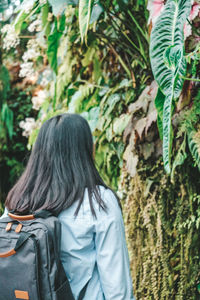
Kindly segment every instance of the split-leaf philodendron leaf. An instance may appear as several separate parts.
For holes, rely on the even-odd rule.
[[[191,9],[191,0],[168,0],[161,15],[154,26],[151,34],[150,49],[150,54],[152,70],[156,81],[157,81],[160,90],[164,96],[163,111],[163,154],[164,166],[167,173],[170,173],[171,169],[170,162],[172,138],[171,118],[172,114],[172,107],[173,99],[178,98],[181,92],[184,79],[183,80],[186,70],[186,61],[184,55],[184,41],[183,28]]]

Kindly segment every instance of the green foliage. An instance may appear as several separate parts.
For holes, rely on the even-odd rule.
[[[7,98],[8,93],[10,90],[10,78],[9,73],[7,69],[4,65],[1,65],[0,68],[0,107],[2,107],[3,103]]]
[[[27,146],[27,139],[22,136],[22,131],[20,127],[19,128],[19,123],[27,117],[31,116],[31,110],[32,108],[30,95],[27,95],[27,91],[22,91],[13,87],[9,95],[9,102],[8,102],[10,109],[14,112],[13,129],[13,135],[12,140],[8,140],[4,134],[0,130],[0,173],[5,175],[0,177],[0,205],[2,208],[7,194],[10,189],[19,177],[23,171],[26,157],[28,153]]]
[[[152,71],[161,91],[165,97],[163,108],[163,154],[164,166],[167,173],[170,173],[171,167],[171,157],[172,135],[172,130],[171,123],[173,99],[178,98],[181,92],[183,84],[183,77],[186,72],[186,61],[184,55],[184,46],[183,27],[190,12],[191,8],[191,2],[187,0],[168,0],[161,15],[152,30],[150,48],[150,52]]]
[[[174,176],[176,167],[182,165],[185,161],[187,157],[186,148],[186,134],[185,134],[182,144],[180,145],[177,153],[173,162],[172,168],[171,177],[172,182],[174,182]]]
[[[3,214],[4,208],[2,203],[0,201],[0,216]]]
[[[188,145],[193,158],[195,162],[200,171],[200,133],[196,131],[193,129],[188,129]]]
[[[22,37],[31,35],[26,28],[35,20],[42,21],[42,31],[32,33],[41,47],[40,59],[34,58],[34,71],[39,73],[38,80],[33,87],[33,95],[27,86],[27,80],[18,79],[17,85],[22,84],[24,92],[12,89],[11,98],[8,90],[6,98],[8,107],[14,112],[14,127],[13,140],[6,139],[5,128],[1,131],[0,162],[0,171],[4,170],[5,177],[0,180],[0,196],[3,201],[7,192],[23,170],[23,158],[28,152],[26,148],[27,139],[22,137],[19,122],[30,116],[36,119],[37,128],[29,135],[29,150],[34,143],[41,124],[54,115],[66,112],[79,113],[88,120],[94,137],[95,151],[95,159],[97,167],[107,184],[124,195],[125,201],[124,209],[130,248],[132,272],[137,299],[168,300],[195,299],[197,292],[199,265],[199,258],[197,252],[199,248],[198,230],[199,226],[199,173],[192,160],[189,148],[197,162],[199,153],[198,126],[200,114],[199,97],[196,93],[197,86],[190,84],[191,92],[181,90],[187,62],[187,77],[198,77],[199,52],[194,35],[186,43],[186,56],[184,60],[183,25],[190,2],[183,1],[168,0],[161,16],[163,24],[159,20],[153,29],[151,42],[153,58],[152,66],[154,75],[159,85],[157,93],[157,86],[153,80],[148,51],[149,45],[147,0],[93,1],[80,1],[79,6],[78,1],[52,0],[45,4],[40,1],[35,1],[30,13],[26,15],[23,7],[14,20],[21,37],[20,47],[15,50],[15,62],[17,52],[20,58],[28,41]],[[164,174],[161,159],[162,147],[156,125],[156,108],[159,131],[161,139],[164,131],[165,145],[169,145],[165,155],[166,169],[170,163],[171,123],[171,115],[175,112],[172,122],[177,139],[173,140],[173,159],[171,179]],[[32,111],[31,98],[38,90],[47,89],[48,94],[39,111]],[[44,87],[40,84],[44,73],[50,66],[52,71]],[[181,91],[180,101],[184,106],[184,111],[179,104],[176,111],[174,106]],[[188,144],[190,128],[195,132]]]
[[[79,24],[81,36],[82,42],[87,40],[87,34],[90,22],[91,14],[94,3],[94,0],[79,0]]]
[[[4,103],[2,107],[1,114],[1,118],[0,120],[4,126],[4,123],[6,127],[8,132],[9,137],[12,138],[13,134],[13,111],[8,107],[7,103]],[[1,127],[1,122],[0,124],[0,129]]]
[[[9,73],[7,69],[4,65],[1,65],[0,68],[0,128],[1,136],[3,135],[7,135],[7,132],[10,139],[11,139],[13,134],[13,112],[9,107],[6,101],[7,101],[8,96],[10,91],[10,78]]]
[[[47,47],[48,45],[47,54],[50,66],[51,66],[53,70],[57,75],[57,68],[58,64],[57,57],[57,53],[59,45],[59,41],[62,35],[65,28],[65,17],[63,14],[58,21],[56,18],[54,21],[54,29],[52,33],[48,36],[48,40]]]
[[[139,170],[139,174],[129,181],[126,173],[123,173],[123,191],[125,192],[124,207],[124,215],[127,232],[128,245],[131,261],[135,295],[136,299],[175,300],[187,299],[190,300],[195,300],[199,299],[199,293],[198,289],[200,261],[199,260],[199,217],[200,213],[199,204],[199,187],[200,183],[197,169],[191,168],[188,160],[185,165],[180,167],[174,178],[174,183],[172,184],[169,179],[163,172],[163,167],[161,161],[157,160],[152,162],[151,166],[143,161],[140,162]]]

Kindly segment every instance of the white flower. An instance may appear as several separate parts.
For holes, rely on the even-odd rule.
[[[1,30],[4,36],[5,35],[3,39],[3,49],[9,50],[11,48],[15,47],[19,44],[20,40],[17,34],[16,34],[14,26],[10,24],[6,24]]]
[[[37,19],[31,23],[28,28],[29,32],[31,32],[38,31],[36,32],[42,31],[42,21],[38,19]]]
[[[30,77],[34,76],[33,62],[24,62],[26,63],[22,63],[20,66],[21,68],[20,70],[19,77]]]
[[[46,90],[39,90],[35,96],[33,98],[32,96],[33,109],[38,110],[39,110],[42,105],[47,97],[48,97],[48,94]]]
[[[26,118],[25,121],[22,121],[18,124],[20,125],[18,126],[24,130],[22,134],[22,135],[26,137],[30,136],[30,135],[35,128],[37,127],[36,122],[34,118]]]
[[[22,59],[26,62],[29,60],[33,60],[37,58],[39,55],[40,57],[40,52],[35,50],[36,49],[30,49],[24,53],[22,57]]]
[[[34,39],[31,40],[29,40],[29,42],[27,44],[27,51],[23,54],[22,59],[23,59],[25,63],[26,62],[29,60],[35,60],[39,55],[40,57],[40,53],[39,46],[36,40]]]
[[[23,54],[22,58],[24,62],[24,63],[21,64],[21,67],[19,75],[21,77],[28,77],[32,80],[35,81],[35,77],[36,79],[38,76],[38,72],[35,72],[34,67],[34,65],[33,60],[34,62],[37,58],[37,57],[41,55],[40,50],[40,48],[36,39],[32,39],[28,41],[27,46],[27,51]]]

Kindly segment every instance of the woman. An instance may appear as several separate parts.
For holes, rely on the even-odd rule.
[[[16,184],[9,193],[5,204],[7,209],[19,214],[28,214],[44,209],[49,210],[57,215],[62,225],[61,250],[61,259],[76,300],[83,287],[88,283],[84,299],[91,300],[133,300],[132,285],[130,274],[128,254],[125,239],[123,220],[119,203],[115,194],[106,185],[101,178],[95,166],[93,156],[93,141],[91,132],[87,121],[79,115],[73,114],[63,114],[52,118],[45,122],[41,128],[27,165],[26,169]]]

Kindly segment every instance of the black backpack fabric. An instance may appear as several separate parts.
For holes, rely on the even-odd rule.
[[[20,216],[11,214],[7,217],[0,219],[0,300],[13,300],[17,299],[36,300],[75,300],[72,293],[70,286],[63,267],[59,257],[60,248],[61,226],[57,218],[46,211],[42,211],[34,215]],[[82,300],[85,294],[87,284],[79,295],[78,300]]]

